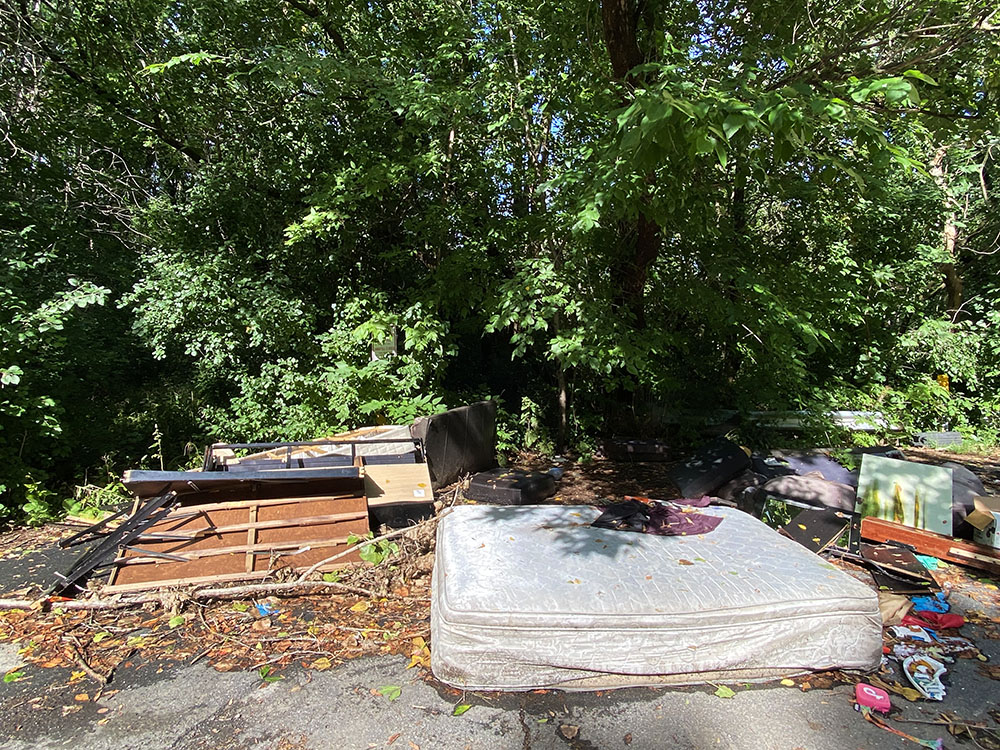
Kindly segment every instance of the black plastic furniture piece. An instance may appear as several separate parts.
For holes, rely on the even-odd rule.
[[[547,473],[497,468],[474,475],[471,479],[469,487],[463,493],[466,498],[486,503],[501,505],[514,505],[535,504],[555,494],[555,478]]]

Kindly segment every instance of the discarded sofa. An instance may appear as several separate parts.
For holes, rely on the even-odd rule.
[[[745,513],[729,508],[702,509],[723,519],[717,529],[705,535],[663,537],[590,527],[601,511],[589,506],[459,506],[444,515],[439,525],[432,588],[432,670],[437,678],[460,689],[521,691],[536,689],[592,690],[631,686],[767,679],[800,671],[845,668],[868,670],[877,667],[881,653],[881,620],[876,592]]]

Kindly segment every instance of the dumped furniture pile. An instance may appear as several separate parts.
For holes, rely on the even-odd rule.
[[[123,480],[135,496],[132,507],[62,541],[82,551],[52,588],[73,595],[106,570],[100,595],[240,582],[285,582],[359,563],[360,542],[378,528],[402,528],[439,510],[430,594],[430,666],[437,679],[460,690],[591,690],[617,687],[762,682],[833,670],[849,670],[872,691],[857,694],[881,705],[881,691],[937,702],[946,695],[949,664],[956,658],[982,658],[980,650],[959,631],[966,621],[951,611],[938,566],[955,563],[992,574],[1000,573],[996,525],[1000,509],[973,473],[959,464],[932,465],[908,460],[897,448],[874,448],[835,457],[827,451],[776,451],[763,456],[718,438],[681,463],[663,464],[678,492],[660,499],[627,495],[562,502],[563,468],[540,471],[494,468],[495,408],[487,401],[401,427],[373,427],[304,443],[211,445],[197,472],[132,471]],[[632,441],[611,451],[619,461],[666,462],[671,451],[659,441]],[[434,490],[448,486],[450,503],[434,505]]]
[[[170,587],[250,581],[333,571],[360,562],[358,542],[369,537],[372,525],[398,526],[433,513],[433,488],[455,479],[458,474],[494,465],[495,406],[489,401],[415,421],[415,425],[369,427],[311,442],[216,444],[207,447],[201,468],[193,471],[126,471],[122,484],[136,496],[130,506],[61,541],[59,545],[83,550],[69,568],[56,576],[48,593],[77,594],[97,575],[107,573],[101,594],[118,594]]]

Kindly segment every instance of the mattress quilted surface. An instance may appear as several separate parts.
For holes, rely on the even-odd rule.
[[[703,535],[665,537],[589,527],[600,511],[590,506],[456,506],[439,524],[432,594],[432,667],[441,680],[471,688],[527,689],[550,686],[603,673],[633,675],[628,684],[648,684],[640,675],[689,674],[712,671],[749,677],[780,669],[871,668],[877,664],[882,642],[876,592],[751,516],[730,508],[697,509],[724,519],[714,531]]]

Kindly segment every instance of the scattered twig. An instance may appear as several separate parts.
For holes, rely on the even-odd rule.
[[[451,510],[447,509],[439,516],[422,521],[414,525],[392,531],[372,539],[366,539],[337,554],[331,556],[316,563],[308,569],[297,579],[296,583],[303,582],[320,568],[332,562],[343,558],[362,547],[381,541],[402,536],[414,530],[436,522]]]
[[[198,654],[189,662],[188,661],[188,666],[192,666],[200,660],[216,647],[215,645],[212,645],[202,651]]]
[[[337,582],[319,581],[306,581],[300,578],[293,581],[264,584],[255,584],[223,588],[215,588],[195,589],[191,594],[192,599],[216,599],[241,598],[263,594],[276,594],[294,591],[305,588],[328,589],[343,591],[363,596],[374,596],[373,592],[367,589]]]
[[[367,589],[337,582],[319,581],[308,581],[299,579],[295,581],[228,587],[194,589],[186,595],[190,600],[241,598],[257,595],[277,595],[305,589],[330,589],[370,597],[375,596],[374,592]],[[53,609],[74,610],[106,610],[123,609],[149,603],[163,603],[161,594],[152,594],[126,598],[66,600],[46,598],[36,600],[20,599],[0,599],[0,610],[30,610],[49,611]]]
[[[107,684],[108,678],[95,671],[93,668],[88,665],[83,656],[82,649],[77,639],[72,637],[68,638],[63,637],[63,641],[72,640],[69,645],[69,652],[71,657],[81,670],[103,687]]]

